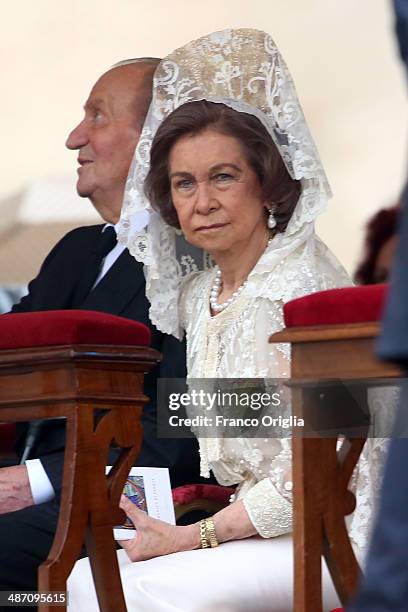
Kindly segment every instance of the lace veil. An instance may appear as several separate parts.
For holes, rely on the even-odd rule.
[[[119,240],[128,247],[132,255],[145,264],[146,294],[151,304],[150,319],[162,331],[180,337],[182,333],[178,313],[178,297],[181,278],[190,272],[207,266],[208,262],[200,250],[187,246],[177,230],[167,225],[158,213],[152,210],[144,194],[143,185],[149,169],[149,154],[152,142],[159,125],[171,112],[183,104],[202,99],[226,105],[237,111],[254,115],[262,122],[274,141],[291,176],[301,181],[302,192],[295,210],[285,232],[274,237],[276,259],[267,263],[273,267],[310,238],[314,231],[313,222],[325,207],[331,191],[317,151],[306,123],[290,73],[271,36],[261,31],[250,29],[229,29],[205,36],[178,49],[161,61],[155,73],[152,102],[130,167],[119,229]],[[143,210],[148,210],[151,218],[147,229],[132,231],[132,216]],[[276,280],[275,299],[290,299],[281,277]],[[285,278],[290,280],[290,260],[285,270]]]

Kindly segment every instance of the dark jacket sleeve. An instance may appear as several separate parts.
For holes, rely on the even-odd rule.
[[[54,305],[47,307],[48,296],[53,293],[57,296],[59,293],[57,284],[61,283],[62,287],[66,281],[66,277],[63,267],[69,269],[70,263],[69,253],[73,248],[76,243],[76,237],[81,236],[82,228],[76,228],[65,235],[53,248],[49,253],[43,262],[37,276],[29,282],[27,294],[18,303],[13,306],[10,312],[14,313],[25,312],[31,312],[52,309]],[[63,307],[62,303],[59,308]]]
[[[49,284],[51,279],[48,272],[58,258],[59,254],[64,251],[65,245],[70,242],[71,237],[77,230],[73,230],[64,236],[53,248],[49,253],[43,262],[37,276],[29,282],[27,294],[21,298],[20,302],[12,306],[11,313],[19,313],[32,312],[43,309],[44,299],[47,294],[50,290]],[[17,424],[17,428],[15,449],[20,457],[25,447],[25,440],[27,432],[28,424],[24,422]]]
[[[62,480],[64,460],[64,451],[60,451],[45,456],[40,459],[43,466],[50,480],[55,492],[57,497],[59,498],[61,492],[62,484]]]
[[[408,258],[408,187],[407,189],[401,211],[399,234],[399,240],[391,275],[391,286],[385,309],[382,330],[377,345],[377,351],[381,359],[398,362],[408,369],[408,268],[407,264]]]

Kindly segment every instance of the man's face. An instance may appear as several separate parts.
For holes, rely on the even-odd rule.
[[[107,221],[116,223],[119,219],[126,179],[133,153],[139,138],[144,118],[145,106],[141,101],[146,87],[145,75],[146,65],[140,63],[115,68],[102,75],[93,88],[85,105],[85,115],[83,119],[68,137],[66,145],[69,149],[78,150],[78,172],[77,191],[80,196],[89,198],[102,217]]]

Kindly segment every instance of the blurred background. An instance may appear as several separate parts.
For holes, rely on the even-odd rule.
[[[135,0],[68,0],[61,4],[53,0],[17,0],[3,7],[0,29],[0,49],[3,65],[0,121],[2,138],[0,200],[0,311],[6,309],[9,300],[18,297],[27,281],[34,276],[52,245],[72,227],[99,221],[90,203],[75,196],[76,154],[65,149],[64,143],[69,131],[82,119],[82,107],[94,82],[113,63],[124,58],[140,56],[162,56],[191,39],[225,27],[257,27],[271,33],[285,58],[293,75],[304,110],[330,180],[334,194],[328,210],[318,222],[318,232],[349,270],[353,271],[361,254],[364,225],[377,209],[397,203],[406,172],[407,112],[405,75],[398,57],[391,6],[388,0],[248,0],[154,0],[150,2]]]

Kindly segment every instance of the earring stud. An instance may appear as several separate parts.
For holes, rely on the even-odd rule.
[[[274,214],[275,208],[273,205],[269,210],[269,214],[268,218],[267,225],[269,229],[273,229],[276,227],[277,223]]]

